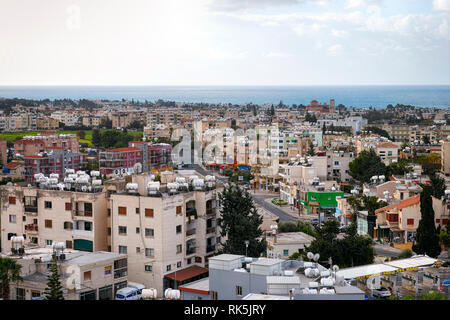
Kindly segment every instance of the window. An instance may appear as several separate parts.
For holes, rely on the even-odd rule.
[[[110,236],[111,236],[111,229],[109,226],[107,229],[107,235]]]
[[[88,272],[84,272],[84,281],[92,280],[91,279],[91,271],[86,271]]]
[[[52,220],[45,220],[45,228],[52,228]]]
[[[9,222],[12,223],[16,223],[16,215],[9,215]]]
[[[108,286],[107,286],[100,288],[99,289],[99,300],[113,300],[112,289],[112,285]]]
[[[52,240],[46,240],[46,244],[47,246],[51,246],[52,244]]]
[[[127,254],[127,246],[120,246],[119,244],[119,253],[123,254]]]
[[[148,272],[152,272],[152,266],[150,265],[145,265],[145,271]]]
[[[146,227],[145,232],[145,236],[148,237],[153,237],[154,235],[154,229],[147,229]]]
[[[91,290],[86,292],[80,293],[80,300],[96,300],[96,290]]]
[[[136,233],[139,234],[140,232],[140,227],[136,227]]]
[[[139,214],[140,213],[140,209],[138,208],[136,208],[136,214]]]
[[[215,291],[211,291],[211,300],[218,300],[218,293]]]
[[[340,164],[340,162],[338,161],[334,161],[334,166],[339,166]]]
[[[192,262],[192,259],[190,258],[187,259],[187,263],[189,266]]]
[[[240,286],[236,286],[236,294],[237,296],[241,296],[242,294],[242,287]]]
[[[122,259],[114,261],[114,278],[116,279],[122,277],[127,276],[127,259]],[[120,248],[122,246],[119,246],[119,250]],[[125,250],[126,252],[126,248],[125,246]],[[123,286],[126,287],[126,286],[127,285]]]
[[[177,206],[176,209],[176,214],[182,214],[182,206]]]
[[[121,215],[126,215],[127,213],[127,208],[125,207],[118,207],[118,214]]]
[[[171,269],[171,265],[167,265],[166,267],[166,271],[170,271]]]
[[[52,207],[52,202],[50,201],[45,201],[44,204],[46,209],[51,209]]]
[[[65,203],[65,210],[67,211],[71,211],[72,209],[72,203],[68,202],[69,203]]]
[[[70,248],[70,250],[73,246],[72,245],[72,241],[68,240],[66,242],[66,248]]]
[[[146,257],[154,257],[154,249],[152,248],[147,248],[146,247],[145,252]]]
[[[284,256],[288,256],[289,254],[289,250],[283,250],[283,254]]]
[[[180,261],[178,262],[177,263],[177,268],[181,268],[182,264],[182,262]]]
[[[72,230],[72,222],[66,222],[68,221],[64,222],[64,229],[67,230]]]
[[[118,228],[120,236],[121,235],[126,235],[127,231],[127,227],[125,226],[119,226]]]
[[[182,225],[177,225],[176,228],[176,233],[178,234],[182,232]]]
[[[25,289],[23,288],[16,288],[16,300],[25,300]]]
[[[140,247],[136,247],[136,253],[139,254],[140,252]]]
[[[15,205],[16,203],[16,197],[9,197],[9,204],[11,204]]]
[[[146,208],[145,211],[145,217],[148,217],[153,218],[154,216],[154,211],[155,210],[151,209]]]
[[[414,225],[414,219],[407,219],[407,225]]]
[[[40,291],[36,290],[31,290],[31,297],[33,298],[40,297],[41,295]]]
[[[182,252],[182,245],[180,244],[176,246],[176,253],[178,254]]]
[[[105,266],[104,269],[104,274],[107,275],[111,275],[112,266]]]

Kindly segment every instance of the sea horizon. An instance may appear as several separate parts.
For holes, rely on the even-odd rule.
[[[337,105],[342,104],[347,107],[366,108],[364,107],[383,108],[390,104],[394,105],[398,104],[411,105],[419,107],[450,108],[450,85],[403,85],[399,84],[387,85],[315,85],[310,85],[156,85],[46,85],[0,86],[0,98],[17,98],[39,100],[71,99],[76,100],[84,99],[97,100],[133,100],[142,102],[146,100],[152,102],[160,99],[183,103],[244,104],[252,103],[260,105],[267,104],[278,104],[281,100],[285,105],[300,104],[308,105],[313,100],[329,103],[329,99],[334,99]]]

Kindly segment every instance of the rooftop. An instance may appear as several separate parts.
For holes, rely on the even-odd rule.
[[[198,280],[178,287],[179,290],[184,291],[198,293],[209,294],[209,278],[205,278]]]

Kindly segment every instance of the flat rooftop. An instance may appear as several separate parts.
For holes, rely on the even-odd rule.
[[[289,298],[288,296],[270,295],[262,294],[250,293],[241,299],[244,300],[289,300]]]
[[[264,266],[271,266],[280,263],[284,262],[286,260],[277,259],[263,258],[259,258],[255,261],[250,263],[251,265]]]
[[[201,279],[178,287],[179,290],[183,291],[199,293],[209,294],[209,277],[203,279]]]
[[[208,260],[211,261],[211,260],[224,261],[233,261],[239,259],[241,259],[245,257],[244,255],[240,255],[226,254],[223,254],[215,256],[209,258]]]
[[[277,240],[275,244],[282,244],[287,243],[285,244],[294,243],[308,243],[314,240],[314,237],[302,232],[289,232],[285,233],[281,233],[277,234],[276,238]]]

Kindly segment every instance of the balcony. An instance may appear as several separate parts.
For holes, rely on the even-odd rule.
[[[72,231],[72,236],[75,237],[87,238],[93,240],[93,232],[89,230],[85,230],[75,229],[73,230]]]
[[[186,231],[186,235],[187,237],[190,236],[195,235],[196,231],[196,230],[197,229],[194,228],[190,229]]]
[[[215,233],[216,231],[216,227],[210,227],[206,229],[206,234],[208,234]]]
[[[27,224],[29,225],[25,225],[25,231],[28,233],[34,233],[32,234],[38,233],[38,225],[36,224]]]
[[[36,216],[38,212],[38,207],[36,206],[24,206],[25,213],[28,214],[32,214],[30,215]]]
[[[92,210],[73,210],[73,214],[76,216],[91,217],[92,217]]]
[[[196,247],[191,247],[186,249],[186,253],[187,257],[189,255],[195,254],[196,252]]]
[[[213,207],[210,208],[206,208],[206,215],[215,215],[216,213],[216,212],[215,208],[211,208]]]
[[[207,253],[214,251],[215,251],[215,244],[211,245],[207,245],[206,250]]]

